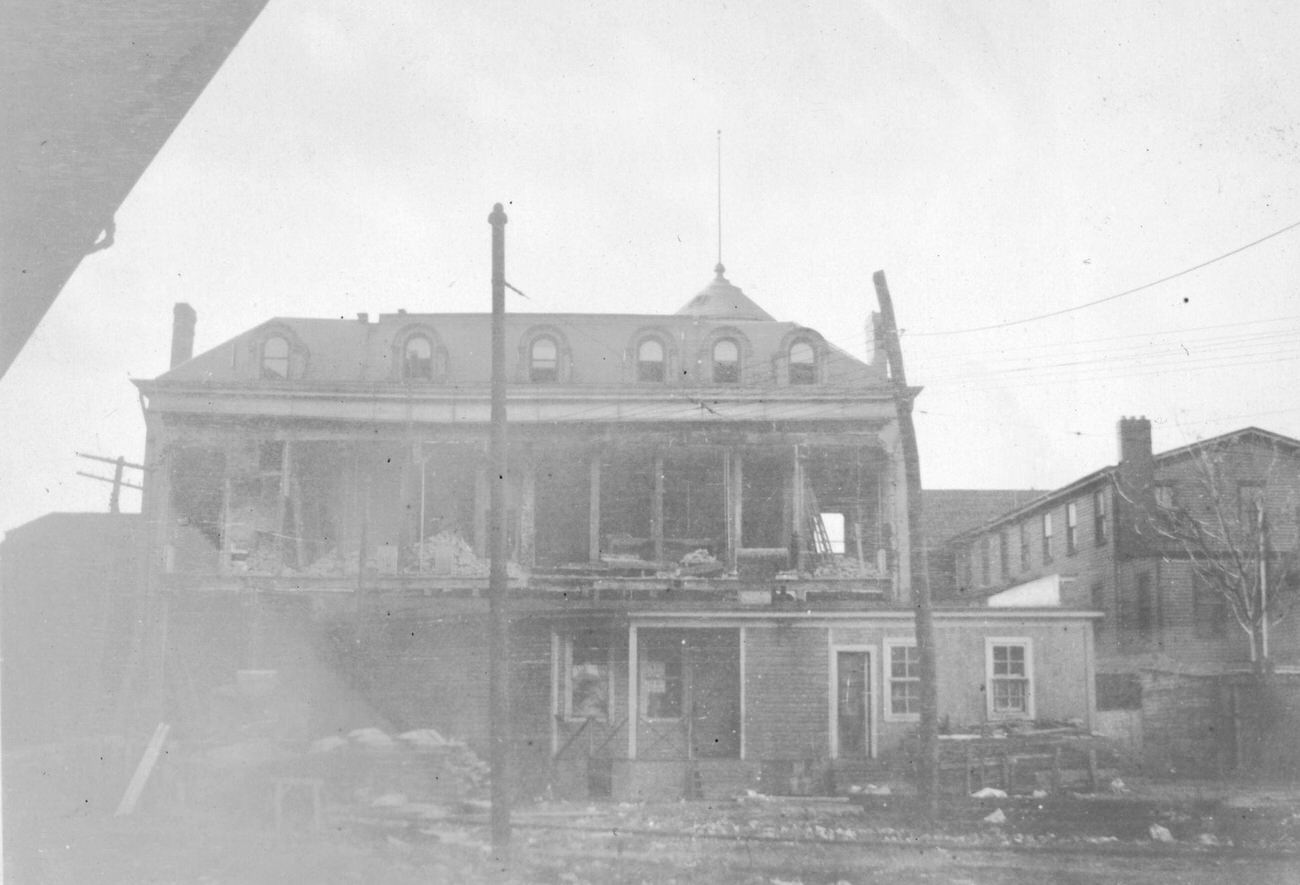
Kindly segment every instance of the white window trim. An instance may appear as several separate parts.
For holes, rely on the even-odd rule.
[[[1036,716],[1034,662],[1032,640],[1027,637],[985,637],[985,691],[986,713],[989,721],[1024,720],[1034,720]],[[1021,646],[1025,649],[1026,709],[1024,713],[994,711],[993,670],[993,650],[995,646]]]
[[[883,643],[884,652],[881,668],[881,704],[884,720],[890,722],[918,722],[920,718],[919,711],[915,713],[892,713],[892,648],[916,648],[917,644],[914,638],[896,638],[884,638]],[[919,689],[919,677],[916,681]]]
[[[860,644],[831,644],[828,651],[829,665],[828,669],[829,677],[828,692],[829,700],[828,735],[830,758],[839,760],[840,756],[838,726],[838,660],[837,656],[839,652],[866,652],[868,659],[868,665],[874,672],[878,672],[880,655],[876,646]],[[878,754],[878,711],[880,706],[879,693],[875,690],[879,680],[873,679],[868,682],[872,696],[869,700],[868,707],[869,724],[867,737],[869,744],[867,758],[876,759]]]
[[[575,723],[585,722],[588,717],[574,717],[572,709],[572,669],[574,636],[570,634],[561,637],[559,658],[561,667],[560,694],[557,704],[562,707],[561,714],[566,722]],[[607,703],[605,717],[595,717],[597,721],[606,722],[612,721],[611,710],[615,696],[615,657],[613,643],[608,645],[607,676]]]

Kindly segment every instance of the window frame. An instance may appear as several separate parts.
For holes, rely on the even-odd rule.
[[[881,669],[882,683],[882,693],[881,704],[884,721],[892,722],[915,722],[920,720],[920,691],[919,652],[914,662],[908,662],[904,656],[904,665],[909,675],[902,677],[895,677],[893,672],[894,654],[896,649],[918,649],[915,638],[897,637],[888,637],[883,640],[883,661]],[[894,697],[894,687],[896,683],[916,686],[915,702],[918,709],[914,712],[895,712],[893,703]],[[916,675],[910,675],[914,666]]]
[[[1216,640],[1228,636],[1229,617],[1235,619],[1228,600],[1212,585],[1211,581],[1193,569],[1192,574],[1192,600],[1193,632],[1197,639]],[[1210,619],[1204,616],[1207,611],[1217,611],[1220,615],[1215,619]]]
[[[1004,529],[998,532],[999,544],[999,559],[1000,575],[1003,581],[1009,580],[1011,573],[1010,564],[1011,560],[1010,553],[1009,529]]]
[[[713,342],[710,348],[710,378],[712,384],[739,384],[741,380],[741,358],[742,350],[739,341],[732,337],[727,336],[719,338]],[[718,349],[724,345],[730,345],[735,351],[735,360],[722,361],[718,360]],[[719,371],[721,366],[732,366],[724,373]],[[720,377],[721,373],[734,376],[735,377]]]
[[[1078,551],[1078,511],[1077,502],[1070,501],[1066,504],[1065,513],[1065,524],[1066,556],[1075,555]]]
[[[987,717],[991,721],[1026,720],[1032,721],[1036,719],[1035,683],[1033,657],[1033,640],[1028,637],[985,637],[985,696]],[[995,650],[1000,647],[1011,648],[1017,647],[1023,649],[1023,676],[1018,678],[1024,682],[1024,710],[996,710],[996,694],[995,681],[1012,679],[1016,677],[1006,675],[1000,676],[995,673]]]
[[[1032,547],[1029,535],[1029,525],[1028,521],[1021,521],[1018,526],[1020,547],[1020,567],[1022,572],[1027,571],[1031,568],[1032,556]]]
[[[992,544],[990,535],[986,535],[981,539],[980,550],[980,587],[986,587],[991,586],[991,548]]]
[[[1094,491],[1093,498],[1094,541],[1097,546],[1104,546],[1108,541],[1108,502],[1105,488]]]
[[[404,382],[426,382],[433,381],[435,373],[436,344],[428,335],[422,332],[414,332],[404,339],[401,346],[401,364],[400,368],[401,378]],[[428,356],[423,360],[426,364],[426,373],[418,375],[411,372],[412,363],[410,349],[417,342],[423,342],[428,349]]]
[[[818,382],[818,352],[814,344],[806,339],[800,338],[791,343],[787,351],[787,376],[788,384],[792,386],[800,386],[813,385]],[[795,357],[795,348],[807,348],[809,359],[796,362]]]
[[[550,334],[543,333],[535,336],[528,342],[528,377],[529,383],[537,384],[558,383],[559,379],[560,357],[561,352],[560,343]],[[539,367],[537,349],[542,343],[547,343],[552,347],[553,352],[549,369]]]
[[[668,349],[662,340],[654,336],[647,336],[638,341],[635,352],[636,372],[636,379],[638,383],[653,384],[662,384],[668,379]],[[659,349],[659,361],[648,361],[643,358],[643,349],[652,344]],[[658,377],[646,377],[646,368],[656,366],[658,370]]]
[[[1142,571],[1134,575],[1133,635],[1141,641],[1150,641],[1157,636],[1159,629],[1159,609],[1150,571]]]
[[[1174,510],[1178,507],[1177,486],[1173,481],[1159,481],[1155,484],[1154,491],[1154,499],[1158,508],[1166,510]]]
[[[259,379],[269,381],[285,381],[292,380],[292,361],[293,345],[288,336],[279,332],[275,332],[267,336],[261,343],[258,353],[259,363]],[[273,342],[282,342],[284,347],[284,356],[272,357],[268,355],[268,349]],[[283,361],[284,369],[283,374],[268,374],[268,362],[272,360]]]
[[[1252,510],[1266,510],[1266,484],[1263,480],[1253,479],[1237,481],[1237,501],[1238,519],[1241,526],[1245,528],[1254,524],[1258,517],[1254,512],[1247,513],[1248,504]]]
[[[1051,563],[1053,559],[1051,544],[1053,533],[1052,511],[1048,511],[1043,513],[1040,520],[1041,532],[1041,544],[1042,560],[1043,564]]]
[[[567,723],[580,723],[591,719],[606,723],[613,721],[612,708],[615,697],[616,681],[614,644],[611,640],[605,643],[606,661],[597,665],[606,667],[605,680],[605,710],[603,716],[575,716],[573,703],[575,686],[573,664],[575,641],[578,637],[576,633],[571,632],[561,637],[561,671],[562,682],[559,703],[561,708],[558,712]]]

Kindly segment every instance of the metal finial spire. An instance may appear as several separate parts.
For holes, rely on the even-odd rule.
[[[721,143],[721,131],[720,128],[717,132],[717,221],[718,255],[716,272],[721,275],[724,270],[722,263],[722,166]]]

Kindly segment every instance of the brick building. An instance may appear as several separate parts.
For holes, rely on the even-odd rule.
[[[723,277],[721,265],[713,281],[674,315],[514,314],[507,317],[509,462],[505,481],[510,567],[512,718],[522,789],[638,796],[728,793],[758,783],[766,766],[862,767],[896,748],[915,725],[919,692],[908,587],[907,494],[899,436],[898,403],[918,391],[897,387],[881,363],[856,360],[811,329],[774,319]],[[433,726],[483,747],[486,741],[486,624],[490,315],[394,313],[371,320],[274,319],[191,359],[194,314],[178,306],[172,370],[137,384],[146,399],[148,479],[143,507],[151,536],[150,592],[165,603],[168,670],[187,674],[184,692],[167,676],[174,720],[224,672],[272,670],[294,701],[285,732],[305,737],[356,724],[313,693],[326,669],[396,727]],[[1091,720],[1091,618],[1076,612],[952,610],[936,613],[941,710],[954,724],[1025,718]]]
[[[1150,422],[1125,418],[1119,424],[1120,461],[1011,510],[955,538],[948,551],[956,578],[947,595],[980,606],[1052,605],[1103,612],[1096,629],[1099,716],[1130,736],[1153,768],[1164,770],[1223,770],[1263,758],[1266,729],[1247,720],[1260,716],[1261,701],[1249,676],[1252,669],[1251,635],[1238,623],[1229,600],[1196,568],[1194,556],[1166,528],[1171,514],[1183,514],[1204,526],[1210,547],[1227,557],[1231,547],[1212,539],[1234,537],[1236,545],[1268,544],[1267,568],[1277,570],[1267,655],[1279,674],[1280,708],[1300,708],[1292,674],[1300,667],[1300,629],[1295,616],[1277,617],[1289,610],[1299,588],[1283,569],[1293,567],[1300,540],[1300,441],[1251,427],[1157,454],[1152,451]],[[1261,511],[1268,527],[1265,536],[1250,530]],[[1293,752],[1279,765],[1300,767],[1300,756]]]
[[[1230,522],[1251,510],[1257,497],[1263,501],[1273,547],[1284,557],[1296,549],[1300,491],[1300,441],[1256,428],[1247,428],[1161,453],[1152,453],[1150,423],[1140,418],[1120,421],[1120,461],[1005,513],[955,538],[951,547],[957,578],[954,596],[998,603],[1021,593],[1042,603],[1104,611],[1097,635],[1098,671],[1129,671],[1152,666],[1207,672],[1249,668],[1249,637],[1234,621],[1226,601],[1195,574],[1187,555],[1150,525],[1153,512],[1179,505],[1205,510],[1211,490],[1225,499]],[[1290,617],[1277,626],[1272,653],[1279,664],[1300,664],[1300,645]],[[1215,488],[1206,488],[1205,456],[1215,459]]]

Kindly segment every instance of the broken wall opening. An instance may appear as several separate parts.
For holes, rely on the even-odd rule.
[[[716,558],[723,559],[730,545],[727,515],[727,472],[728,460],[723,450],[670,450],[664,454],[663,499],[663,537],[664,559],[678,561],[686,554],[699,549],[705,549]]]

